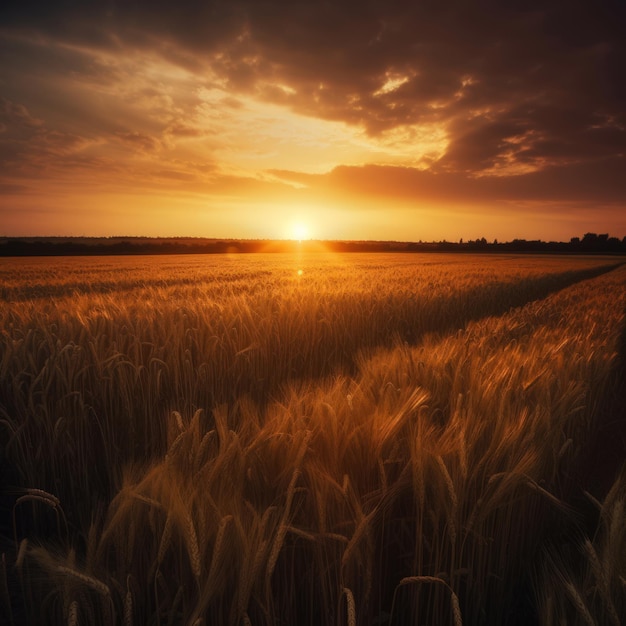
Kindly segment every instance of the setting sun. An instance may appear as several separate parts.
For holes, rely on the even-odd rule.
[[[291,230],[293,239],[300,241],[311,238],[310,230],[307,224],[302,222],[294,223]]]

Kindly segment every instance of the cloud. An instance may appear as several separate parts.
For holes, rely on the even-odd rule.
[[[274,0],[193,0],[84,3],[77,0],[5,2],[0,9],[0,156],[3,184],[73,181],[95,190],[114,187],[242,197],[317,197],[397,199],[406,202],[469,204],[559,202],[568,207],[578,202],[623,206],[626,147],[626,41],[623,35],[626,5],[618,0],[603,0],[593,4],[559,0],[474,4],[456,0],[444,3],[385,0],[330,2]]]
[[[5,98],[0,98],[0,123],[2,123],[2,132],[7,133],[10,129],[15,132],[19,133],[25,131],[29,133],[41,127],[43,123],[42,120],[33,117],[24,105],[10,101]]]
[[[308,115],[362,127],[373,137],[403,125],[444,124],[449,134],[449,152],[442,166],[449,169],[474,172],[538,168],[560,159],[611,156],[625,149],[626,89],[621,78],[626,59],[626,45],[619,25],[626,21],[624,4],[607,0],[593,5],[577,2],[485,3],[479,7],[458,1],[443,4],[398,2],[332,3],[272,1],[266,2],[202,2],[187,0],[174,4],[141,0],[131,3],[103,3],[99,6],[70,1],[13,3],[2,11],[5,28],[41,33],[56,40],[116,53],[126,49],[158,52],[177,65],[210,68],[231,92],[252,95]],[[614,120],[606,132],[590,132],[593,117]],[[81,76],[97,70],[82,63],[78,70]]]
[[[626,196],[626,178],[622,175],[626,168],[626,158],[620,157],[583,164],[579,163],[549,167],[524,174],[513,174],[494,177],[469,178],[458,172],[436,172],[405,167],[368,165],[357,167],[340,166],[325,174],[307,174],[285,170],[271,170],[271,174],[282,180],[304,186],[312,192],[327,190],[363,198],[378,197],[389,201],[400,200],[421,204],[428,203],[453,204],[460,207],[467,205],[470,212],[478,203],[499,204],[514,202],[532,202],[537,204],[559,200],[569,206],[594,202],[621,207]]]
[[[147,134],[135,131],[118,131],[114,136],[121,142],[132,149],[140,152],[151,153],[160,149],[162,145],[160,141],[154,137]]]

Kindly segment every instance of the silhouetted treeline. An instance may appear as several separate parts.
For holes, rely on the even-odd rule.
[[[607,234],[586,233],[582,238],[576,237],[571,238],[569,242],[562,242],[535,240],[515,239],[509,242],[488,242],[485,238],[465,241],[461,239],[457,244],[444,241],[435,244],[439,250],[454,251],[489,252],[527,252],[577,254],[626,254],[626,236],[621,239],[615,237],[611,237]]]
[[[346,241],[324,241],[308,240],[300,242],[285,240],[221,240],[197,238],[155,238],[135,237],[113,238],[58,238],[0,238],[0,256],[38,256],[192,254],[317,251],[325,249],[336,252],[479,252],[483,253],[502,252],[528,253],[599,254],[626,254],[626,237],[621,239],[604,234],[586,233],[582,238],[574,237],[568,242],[516,239],[509,242],[488,242],[485,238],[455,242],[442,241],[434,242]]]

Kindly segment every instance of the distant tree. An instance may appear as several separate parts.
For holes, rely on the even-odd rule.
[[[618,251],[620,248],[620,242],[618,238],[616,237],[610,237],[607,241],[607,249],[613,251]]]
[[[570,240],[570,244],[575,245],[581,244],[580,243],[580,237],[572,237]]]
[[[583,237],[581,244],[582,248],[587,251],[594,251],[598,249],[599,245],[598,235],[596,233],[592,233],[588,232]]]

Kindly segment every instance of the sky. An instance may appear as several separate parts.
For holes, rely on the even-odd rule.
[[[590,231],[622,237],[626,234],[626,7],[624,0],[491,2],[362,0],[358,2],[276,0],[46,0],[3,3],[0,9],[0,236],[189,236],[227,238],[295,238],[414,241],[523,238],[565,241]]]

